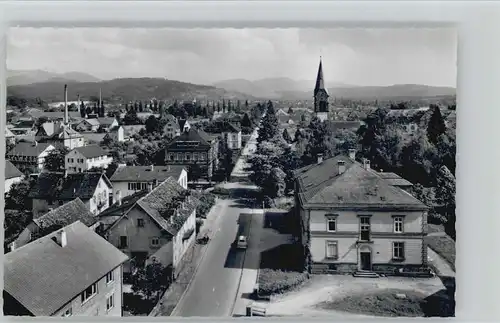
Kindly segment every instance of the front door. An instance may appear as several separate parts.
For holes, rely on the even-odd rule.
[[[360,252],[360,258],[361,266],[361,270],[371,271],[371,253],[369,252]]]

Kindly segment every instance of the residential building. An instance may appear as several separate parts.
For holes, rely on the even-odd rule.
[[[389,275],[402,268],[414,269],[427,266],[427,247],[424,242],[427,230],[427,206],[402,189],[407,183],[396,180],[385,179],[383,174],[371,169],[369,161],[365,160],[361,163],[354,160],[355,152],[351,150],[349,158],[341,155],[325,160],[319,159],[317,164],[307,166],[296,171],[295,199],[302,230],[302,241],[306,255],[310,255],[313,273],[348,273],[360,270],[377,272]]]
[[[224,139],[226,144],[228,148],[234,150],[238,150],[242,148],[242,133],[240,127],[239,127],[232,123],[224,123],[223,126],[222,130]]]
[[[15,135],[9,128],[5,128],[5,133],[4,131],[6,142],[7,144],[11,144],[11,145],[15,144],[16,140],[16,136]]]
[[[100,125],[100,129],[103,131],[108,132],[109,130],[119,126],[119,124],[116,118],[112,117],[102,117],[98,119]]]
[[[109,227],[105,234],[107,240],[128,255],[132,261],[124,265],[124,272],[129,273],[133,272],[136,267],[142,267],[154,258],[161,262],[165,266],[171,268],[174,278],[182,270],[185,263],[185,256],[188,249],[193,246],[195,240],[196,212],[197,200],[189,195],[189,191],[181,187],[174,178],[169,178],[138,200],[122,217]]]
[[[90,145],[76,148],[67,153],[65,157],[65,167],[66,171],[70,173],[83,172],[89,170],[93,168],[103,168],[105,169],[112,163],[113,159],[104,149],[97,145]]]
[[[133,194],[139,191],[148,189],[150,184],[154,188],[168,178],[173,177],[179,184],[182,188],[187,189],[188,177],[187,170],[183,165],[152,166],[128,166],[124,165],[118,167],[110,179],[113,187],[113,196],[116,197],[120,193],[122,198]]]
[[[175,137],[180,135],[180,127],[179,123],[175,117],[173,115],[169,114],[165,114],[165,115],[161,117],[164,118],[166,122],[166,123],[163,129],[163,134],[169,139],[171,139]]]
[[[4,290],[3,294],[4,308],[4,315],[29,316],[53,316],[58,317],[81,316],[122,316],[122,296],[123,292],[122,277],[122,264],[128,260],[127,256],[81,222],[78,221],[8,253],[4,257]]]
[[[68,125],[63,122],[59,121],[52,121],[43,123],[36,133],[35,138],[38,142],[49,143],[56,147],[65,147],[71,149],[84,146],[85,142],[84,137],[78,132],[73,129]]]
[[[42,171],[44,167],[45,159],[50,152],[56,148],[48,143],[39,143],[35,141],[34,143],[28,142],[18,142],[7,154],[5,158],[11,161],[14,166],[23,172],[38,173]]]
[[[103,140],[114,140],[120,142],[124,142],[125,140],[125,134],[123,126],[117,126],[109,130],[109,132],[104,136]]]
[[[84,203],[78,198],[75,199],[60,206],[45,214],[40,214],[29,223],[26,227],[10,245],[10,249],[15,249],[64,227],[78,221],[95,230],[99,226],[98,218],[90,212]]]
[[[8,193],[10,190],[13,184],[17,183],[23,180],[24,174],[20,171],[8,160],[4,162],[6,163],[5,168],[4,194]]]
[[[80,132],[95,132],[99,129],[100,125],[100,123],[98,119],[94,118],[90,119],[84,119],[79,122],[75,127],[75,131],[76,130]]]
[[[196,130],[191,128],[168,143],[165,149],[165,163],[168,165],[182,165],[191,170],[188,175],[190,178],[192,175],[193,165],[197,166],[200,172],[192,177],[200,177],[211,180],[213,174],[218,168],[218,141],[217,137],[211,137],[201,130]]]
[[[329,119],[329,104],[328,100],[329,96],[326,89],[324,79],[322,68],[322,62],[320,58],[319,67],[315,86],[314,91],[314,112],[316,116],[322,121]]]
[[[96,215],[108,208],[110,204],[110,197],[112,190],[112,186],[105,174],[98,172],[70,173],[44,172],[39,175],[27,196],[32,199],[33,216],[34,218],[68,202],[78,197],[83,201],[92,214]]]
[[[132,141],[134,140],[133,136],[140,133],[142,129],[143,130],[145,131],[145,125],[123,125],[124,137],[124,141]]]
[[[35,134],[37,130],[36,128],[36,124],[34,120],[20,120],[20,121],[12,125],[14,126],[8,129],[15,135],[25,135],[30,136]]]

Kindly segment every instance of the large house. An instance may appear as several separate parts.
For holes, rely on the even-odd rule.
[[[8,160],[4,161],[6,162],[5,169],[4,194],[9,192],[13,184],[17,183],[23,180],[24,174],[20,171]]]
[[[99,129],[100,125],[100,124],[97,118],[94,118],[90,119],[85,119],[81,120],[75,127],[75,131],[76,130],[80,132],[95,132]]]
[[[173,178],[169,178],[140,199],[132,206],[113,224],[109,227],[105,234],[107,240],[131,257],[132,261],[124,266],[124,272],[131,273],[135,268],[144,266],[154,258],[167,267],[171,268],[174,277],[181,271],[185,263],[184,258],[187,250],[193,245],[195,237],[196,208],[198,201],[189,195],[189,191],[182,188]]]
[[[65,169],[70,173],[83,172],[89,170],[93,168],[103,168],[105,169],[112,163],[113,159],[104,149],[97,145],[89,145],[87,146],[79,147],[72,150],[66,154],[65,159]]]
[[[113,186],[113,194],[115,201],[118,196],[122,197],[122,198],[133,194],[139,191],[148,189],[148,187],[154,188],[168,178],[173,177],[179,184],[182,188],[187,189],[188,176],[187,171],[184,166],[180,165],[154,166],[130,166],[120,165],[111,177],[110,180]]]
[[[242,148],[242,133],[240,128],[234,124],[232,123],[224,123],[223,126],[222,130],[226,145],[227,145],[228,149],[234,150],[238,150]]]
[[[424,240],[427,230],[427,211],[428,207],[404,190],[412,183],[392,175],[385,178],[384,174],[371,169],[369,161],[365,160],[361,163],[354,160],[355,154],[352,150],[349,157],[341,155],[323,161],[319,158],[318,163],[296,170],[295,198],[302,229],[302,242],[312,262],[312,273],[345,273],[360,271],[371,271],[386,274],[394,274],[396,270],[404,268],[410,270],[427,265],[427,249]]]
[[[23,231],[19,234],[15,240],[10,243],[10,248],[15,249],[66,226],[78,221],[95,230],[99,226],[98,218],[89,211],[84,203],[78,198],[75,199],[49,212],[44,214],[40,214],[29,223]]]
[[[175,117],[170,114],[166,114],[161,117],[166,121],[164,128],[163,129],[163,134],[169,139],[171,139],[175,137],[180,135],[180,127],[179,123]]]
[[[13,165],[23,172],[38,173],[42,171],[44,167],[45,159],[49,154],[55,147],[48,143],[39,143],[35,141],[34,143],[28,142],[18,142],[7,154],[5,158],[12,162]]]
[[[122,277],[122,264],[127,261],[128,257],[80,221],[74,223],[12,251],[4,256],[4,289],[3,294],[4,308],[4,315],[29,316],[53,316],[58,317],[81,316],[122,316],[122,296],[123,292]]]
[[[215,137],[211,137],[203,131],[190,128],[167,144],[165,151],[165,163],[168,165],[182,165],[187,167],[193,169],[193,165],[197,165],[199,170],[198,174],[194,175],[190,172],[189,176],[206,178],[210,181],[214,173],[218,168],[218,139]]]
[[[49,143],[57,147],[65,147],[71,149],[84,146],[85,142],[84,137],[79,133],[63,122],[58,121],[56,122],[46,122],[41,125],[37,132],[34,139],[40,142]]]
[[[39,175],[27,196],[32,199],[33,215],[34,218],[70,201],[78,197],[83,201],[92,214],[96,215],[108,208],[110,204],[110,197],[112,190],[112,186],[105,174],[98,172],[89,172],[68,174],[67,172],[62,173],[56,172],[44,172]]]

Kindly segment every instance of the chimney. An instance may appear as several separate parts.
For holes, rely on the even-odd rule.
[[[349,149],[349,158],[354,161],[355,161],[356,155],[356,150],[354,149]]]
[[[364,160],[363,158],[363,168],[366,170],[370,170],[371,166],[370,168],[370,162],[369,160],[365,158]]]
[[[121,206],[122,202],[121,191],[119,190],[117,190],[115,194],[116,194],[116,201],[119,206]]]
[[[33,145],[35,148],[38,144],[39,143],[35,140],[33,144]]]
[[[64,101],[65,99],[64,106],[64,110],[65,108],[64,115],[64,124],[68,124],[69,120],[69,116],[67,102],[67,84],[65,84],[64,87]]]
[[[56,233],[54,237],[52,237],[52,240],[62,247],[66,247],[67,243],[67,235],[64,229]]]
[[[16,241],[13,241],[10,246],[10,251],[14,251],[16,248]]]
[[[339,175],[344,173],[345,171],[345,161],[340,160],[337,162],[338,166],[338,173]]]
[[[318,164],[322,163],[323,159],[323,154],[319,153],[321,154],[317,154],[317,164]]]
[[[150,165],[150,170],[153,171],[154,171],[154,165]]]

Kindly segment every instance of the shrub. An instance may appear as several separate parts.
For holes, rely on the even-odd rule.
[[[200,201],[199,205],[197,207],[197,215],[196,213],[197,218],[206,218],[207,215],[211,208],[215,205],[216,199],[215,195],[211,193],[203,192],[192,191],[191,193],[194,197]]]
[[[259,274],[259,287],[258,294],[264,296],[268,296],[274,294],[281,293],[289,290],[300,285],[308,279],[307,273],[293,272],[289,272],[278,270],[266,269],[262,269]]]

